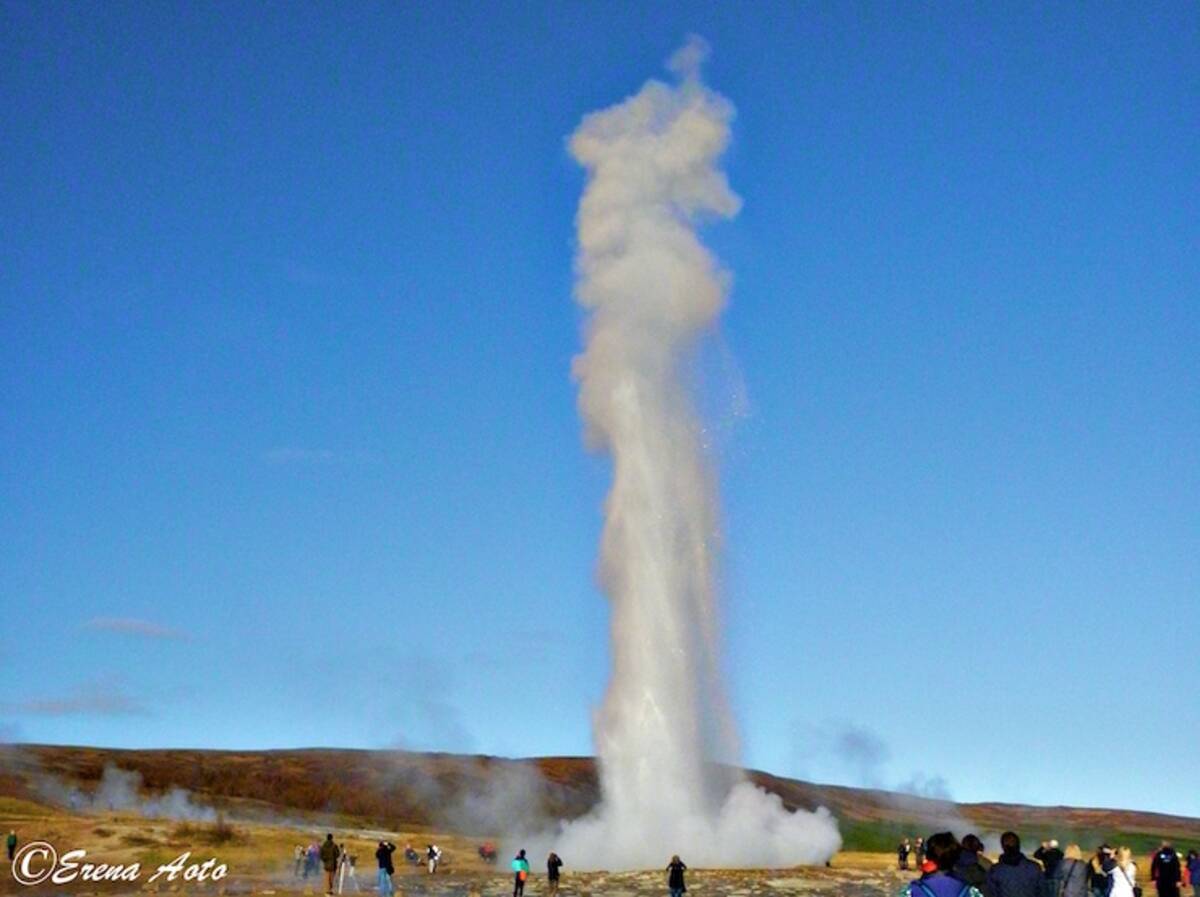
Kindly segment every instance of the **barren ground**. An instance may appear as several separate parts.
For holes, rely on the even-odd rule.
[[[212,824],[183,823],[118,814],[74,814],[29,802],[0,798],[0,827],[17,829],[22,844],[36,840],[48,841],[61,853],[80,847],[88,852],[85,862],[142,865],[140,880],[135,884],[75,882],[66,885],[25,887],[13,880],[6,861],[0,871],[0,893],[51,894],[91,895],[132,893],[322,895],[323,880],[296,878],[292,856],[295,845],[324,838],[323,830],[237,823],[224,833]],[[398,897],[509,897],[512,882],[504,856],[492,867],[477,857],[478,841],[453,834],[413,828],[397,832],[356,829],[334,830],[334,835],[356,858],[360,891],[375,894],[376,865],[373,854],[378,840],[383,836],[399,845],[395,882]],[[903,880],[890,854],[840,853],[829,868],[806,867],[786,870],[689,870],[688,887],[693,897],[752,897],[787,894],[872,895],[893,893]],[[567,856],[560,893],[565,897],[666,897],[665,873],[658,871],[618,873],[571,871]],[[230,870],[220,883],[147,883],[157,865],[169,862],[187,850],[195,863],[214,856]],[[400,853],[409,841],[419,852],[432,840],[443,849],[443,863],[435,876],[421,868],[404,865]],[[546,890],[537,859],[525,892],[530,897],[542,897]],[[355,893],[348,883],[345,893]]]

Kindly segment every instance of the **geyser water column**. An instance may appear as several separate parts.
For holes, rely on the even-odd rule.
[[[578,213],[577,300],[590,312],[584,350],[574,364],[588,443],[613,457],[613,485],[606,502],[599,577],[612,603],[612,679],[595,723],[603,802],[593,813],[564,827],[556,840],[569,864],[579,867],[625,868],[662,866],[673,852],[709,865],[777,865],[826,860],[841,844],[829,813],[788,813],[780,800],[740,779],[736,739],[720,681],[714,571],[718,524],[715,482],[702,447],[701,430],[686,384],[686,367],[698,340],[711,327],[724,304],[728,278],[696,236],[696,222],[706,217],[733,217],[741,205],[717,164],[729,141],[733,107],[699,80],[705,45],[694,37],[668,63],[677,83],[648,82],[634,97],[587,116],[570,139],[570,151],[588,174]]]

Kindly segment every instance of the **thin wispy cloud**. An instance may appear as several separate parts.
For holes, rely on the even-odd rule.
[[[36,698],[21,701],[0,703],[0,711],[7,714],[52,717],[79,716],[149,716],[148,709],[118,686],[110,683],[91,683],[79,687],[71,693],[64,696]]]
[[[83,628],[94,631],[109,632],[165,640],[183,640],[187,638],[187,634],[183,631],[149,621],[135,618],[120,618],[96,617],[86,622]]]

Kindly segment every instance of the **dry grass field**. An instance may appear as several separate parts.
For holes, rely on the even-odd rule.
[[[251,752],[181,751],[121,751],[91,748],[20,746],[0,752],[0,829],[15,829],[23,842],[43,839],[60,851],[86,849],[86,862],[141,866],[137,883],[75,881],[63,886],[22,887],[5,868],[0,872],[0,893],[91,895],[142,892],[213,894],[321,894],[321,880],[296,878],[293,857],[295,846],[321,840],[328,830],[356,856],[360,889],[374,893],[376,843],[385,837],[402,847],[438,843],[445,856],[436,876],[404,864],[398,851],[396,881],[400,897],[506,897],[512,890],[504,856],[497,866],[486,865],[476,854],[482,840],[503,841],[505,821],[532,813],[550,819],[580,815],[597,800],[595,767],[589,758],[518,760],[433,754],[331,750]],[[780,795],[789,808],[827,806],[837,815],[847,847],[828,867],[787,870],[691,870],[688,887],[693,897],[759,897],[789,893],[858,897],[894,893],[906,878],[894,868],[893,846],[901,838],[949,827],[961,835],[969,827],[982,834],[1016,828],[1030,844],[1050,835],[1092,846],[1103,840],[1131,845],[1140,854],[1164,836],[1185,847],[1200,844],[1200,820],[1118,810],[1026,807],[1002,804],[961,805],[858,789],[817,785],[751,772],[757,783]],[[154,798],[175,787],[187,789],[190,806],[204,810],[202,822],[151,817],[144,806],[106,807],[95,797],[107,770],[120,770],[141,782],[133,800]],[[566,856],[562,897],[665,897],[662,873],[579,873]],[[195,864],[213,857],[229,869],[221,882],[148,881],[154,871],[187,851]],[[543,897],[540,858],[535,857],[527,897]]]

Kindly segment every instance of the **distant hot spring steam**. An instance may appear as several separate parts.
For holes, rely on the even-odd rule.
[[[695,866],[766,867],[825,862],[841,845],[837,823],[827,810],[788,812],[780,798],[753,785],[739,772],[737,738],[720,679],[714,566],[719,519],[715,479],[702,447],[699,424],[684,371],[701,337],[713,326],[725,302],[728,276],[697,237],[699,220],[736,215],[741,204],[717,164],[729,141],[734,107],[700,80],[706,45],[693,37],[669,61],[673,84],[650,80],[632,98],[586,116],[569,141],[570,154],[586,169],[586,185],[578,210],[577,299],[589,314],[584,351],[573,362],[588,445],[612,456],[613,484],[607,497],[600,560],[600,580],[611,601],[612,679],[594,724],[603,800],[590,814],[564,824],[551,838],[555,849],[575,868],[617,869],[662,867],[675,852]]]

